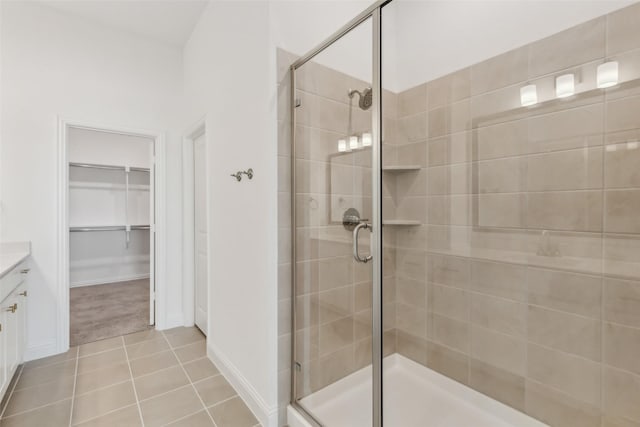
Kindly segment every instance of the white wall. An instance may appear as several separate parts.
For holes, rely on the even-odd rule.
[[[548,36],[630,4],[636,0],[501,0],[473,0],[431,1],[395,0],[384,9],[383,21],[387,16],[386,12],[394,12],[395,16],[389,18],[395,20],[397,59],[395,74],[396,81],[392,85],[396,92],[404,90]]]
[[[56,180],[57,142],[57,116],[109,125],[167,132],[167,200],[180,200],[180,137],[176,106],[181,96],[181,51],[146,39],[49,9],[34,2],[3,2],[1,38],[2,76],[2,150],[1,179],[3,208],[1,221],[4,240],[31,240],[32,246],[28,332],[28,357],[43,356],[56,350],[57,270],[57,184]],[[182,323],[180,276],[181,272],[180,205],[175,202],[169,204],[167,213],[167,259],[172,260],[167,266],[167,325]]]
[[[212,2],[204,12],[184,51],[184,71],[187,108],[186,123],[193,123],[206,114],[206,130],[209,208],[209,256],[210,292],[208,349],[265,426],[276,417],[277,406],[276,321],[276,238],[277,232],[276,209],[276,161],[275,70],[269,38],[268,2],[248,1],[244,2]],[[228,174],[252,168],[255,174],[253,180],[244,179],[239,183]]]

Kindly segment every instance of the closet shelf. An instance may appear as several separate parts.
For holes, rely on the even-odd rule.
[[[75,181],[69,180],[69,188],[74,189],[92,189],[101,190],[119,190],[125,191],[128,187],[125,184],[96,183],[92,182],[80,181]],[[128,186],[130,191],[150,191],[150,184],[132,184]]]
[[[423,224],[420,221],[412,220],[394,219],[396,220],[383,220],[382,224],[384,225],[395,226],[419,226]]]
[[[69,166],[72,167],[88,168],[97,169],[114,170],[118,170],[125,171],[127,167],[123,166],[114,165],[96,164],[71,162],[70,162],[69,161]],[[149,168],[134,167],[130,167],[129,170],[139,172],[150,172]]]
[[[81,232],[104,231],[126,231],[127,227],[123,225],[114,225],[112,226],[77,226],[69,227],[69,232]],[[131,225],[129,230],[150,230],[150,225]]]
[[[394,173],[398,173],[414,171],[419,171],[422,167],[419,165],[397,165],[393,166],[383,166],[382,170],[385,172]]]

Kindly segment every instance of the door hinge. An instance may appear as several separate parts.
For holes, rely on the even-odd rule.
[[[301,106],[301,99],[299,98],[295,98],[294,105],[296,108]]]
[[[295,370],[299,372],[300,370],[301,372],[301,364],[299,362],[295,361],[294,362],[294,366]]]

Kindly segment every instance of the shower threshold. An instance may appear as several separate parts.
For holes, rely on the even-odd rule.
[[[399,354],[394,354],[384,358],[384,425],[391,427],[543,427],[547,425],[489,397],[419,364]],[[314,415],[325,427],[364,427],[371,426],[371,402],[372,390],[371,367],[368,366],[300,400],[301,405]],[[288,409],[288,422],[291,427],[312,427],[291,405]]]

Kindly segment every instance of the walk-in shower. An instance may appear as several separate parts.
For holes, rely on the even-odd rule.
[[[316,425],[331,427],[516,427],[537,426],[578,427],[640,427],[640,20],[640,4],[629,1],[553,2],[443,2],[394,0],[376,3],[312,52],[294,61],[290,73],[290,115],[283,119],[281,157],[291,162],[291,182],[282,183],[283,205],[290,194],[291,211],[290,238],[281,253],[282,271],[291,271],[291,318],[291,426]]]

